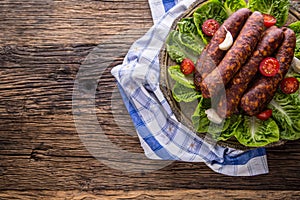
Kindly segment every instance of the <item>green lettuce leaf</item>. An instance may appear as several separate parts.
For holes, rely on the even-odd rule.
[[[198,99],[203,96],[200,93],[194,89],[187,87],[183,85],[178,82],[176,82],[172,90],[172,92],[174,99],[178,102],[192,102]]]
[[[235,134],[235,130],[238,126],[241,123],[242,119],[241,115],[234,115],[231,117],[226,119],[220,124],[216,124],[212,122],[209,120],[205,111],[206,110],[210,108],[210,104],[207,101],[207,99],[201,97],[198,105],[193,115],[192,114],[192,119],[193,127],[194,125],[196,131],[200,133],[209,133],[212,138],[218,141],[221,141],[219,140],[225,141],[232,137]]]
[[[203,43],[200,39],[193,35],[188,33],[182,33],[176,30],[172,30],[169,34],[166,41],[166,47],[168,54],[172,60],[173,60],[178,63],[183,62],[181,61],[185,58],[189,58],[195,63],[197,60],[204,47]]]
[[[273,99],[268,106],[268,107],[272,109],[273,111],[272,117],[276,120],[281,130],[280,138],[290,140],[295,140],[300,138],[300,110],[299,91],[291,95],[287,95],[280,92],[276,93]]]
[[[178,23],[177,21],[177,25],[179,32],[184,33],[188,33],[194,35],[201,40],[201,38],[199,34],[198,33],[197,28],[194,22],[193,17],[182,18]]]
[[[196,25],[195,25],[192,17],[188,17],[190,18],[184,18],[180,20],[177,24],[178,29],[181,34],[182,32],[182,36],[181,39],[182,43],[191,49],[199,53],[201,53],[205,45],[202,39],[199,34],[198,34]],[[192,42],[194,43],[191,43]]]
[[[239,124],[235,131],[235,136],[238,141],[245,146],[252,147],[262,147],[268,144],[279,141],[279,128],[276,123],[272,118],[270,118],[266,121],[259,120],[259,119],[255,117],[251,117],[245,116],[243,122]]]
[[[276,25],[280,27],[284,25],[286,22],[288,17],[289,7],[290,5],[289,0],[249,0],[248,5],[249,9],[250,9],[253,11],[259,11],[262,13],[269,14],[273,16],[277,19],[277,21]]]
[[[228,14],[229,15],[230,15],[238,10],[242,8],[246,8],[247,6],[247,2],[246,4],[245,0],[225,0],[223,4]]]
[[[168,73],[172,79],[176,81],[178,83],[188,88],[195,89],[194,81],[193,79],[193,75],[185,75],[181,72],[180,67],[179,65],[173,65],[175,66],[170,66],[168,69]]]
[[[202,38],[205,44],[208,44],[210,38],[204,35],[204,34],[202,31],[202,25],[206,20],[210,19],[214,19],[220,23],[221,25],[228,17],[228,15],[223,5],[220,1],[216,0],[210,0],[205,3],[203,3],[200,7],[196,9],[193,15],[195,25],[196,25],[198,33]]]
[[[292,29],[292,31],[293,29],[295,33],[300,33],[300,21],[296,21],[296,22],[290,24],[288,27]]]
[[[295,22],[289,25],[289,28],[293,30],[295,32],[296,36],[296,41],[295,56],[296,57],[299,59],[300,59],[300,21],[296,21],[298,22]]]
[[[231,117],[226,119],[226,123],[225,124],[227,123],[228,127],[219,135],[217,139],[220,140],[225,141],[234,136],[236,132],[237,127],[238,129],[239,124],[243,122],[243,118],[242,115],[232,115]]]
[[[179,46],[175,45],[171,45],[167,44],[166,47],[168,54],[172,60],[176,62],[177,63],[181,63],[186,56],[185,54]]]
[[[204,98],[201,98],[195,111],[193,115],[192,116],[192,120],[193,126],[194,126],[196,131],[200,133],[207,133],[211,122],[209,120],[206,115],[205,110],[208,109],[203,102],[204,102]],[[217,129],[216,132],[218,132],[222,131],[222,127],[218,127],[220,128],[216,128]],[[217,125],[215,126],[217,127]]]

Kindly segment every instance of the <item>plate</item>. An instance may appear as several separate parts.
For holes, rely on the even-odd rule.
[[[191,117],[198,103],[192,104],[194,103],[180,103],[176,102],[172,95],[172,89],[175,82],[170,77],[167,71],[169,66],[176,65],[176,63],[170,59],[168,55],[166,49],[164,45],[160,52],[159,58],[160,62],[160,88],[169,104],[172,110],[178,121],[194,132],[200,137],[206,141],[211,144],[216,144],[216,141],[210,137],[210,134],[203,133],[199,133],[195,130],[191,120]],[[192,16],[194,12],[202,3],[206,2],[206,0],[201,0],[194,3],[181,15],[176,19],[172,25],[171,30],[176,30],[177,22],[183,18]],[[247,147],[239,143],[234,137],[226,141],[218,141],[217,144],[224,147],[229,147],[242,150],[251,149],[250,147]],[[299,9],[299,5],[297,3],[291,4],[294,5],[290,7],[289,16],[287,22],[289,24],[300,19]],[[264,146],[267,148],[281,146],[287,142],[284,140],[277,141],[279,142],[268,144],[270,145]],[[297,11],[295,8],[293,7],[297,7]]]

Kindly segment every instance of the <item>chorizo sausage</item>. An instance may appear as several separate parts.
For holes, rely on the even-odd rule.
[[[205,78],[221,61],[225,55],[226,51],[219,49],[219,45],[223,42],[226,36],[226,31],[224,27],[231,33],[234,39],[237,37],[240,31],[244,25],[246,21],[252,12],[246,8],[242,8],[234,13],[226,20],[224,22],[214,35],[210,42],[202,52],[198,59],[195,67],[196,69],[194,75],[194,81],[196,88],[199,88],[199,85],[203,78]]]
[[[288,71],[293,59],[294,55],[295,48],[296,42],[296,38],[295,34],[292,30],[287,28],[283,28],[284,35],[284,39],[282,44],[275,55],[276,59],[278,60],[280,65],[278,73],[275,76],[271,77],[260,76],[256,79],[254,83],[244,95],[241,99],[240,108],[247,114],[251,116],[256,115],[263,111],[269,103],[273,98],[280,83],[283,79]]]
[[[247,60],[251,55],[257,44],[260,39],[264,29],[264,22],[263,15],[259,12],[255,11],[248,19],[245,24],[236,40],[230,50],[228,51],[223,59],[217,67],[201,81],[200,86],[201,91],[204,98],[208,98],[217,95],[220,90],[225,87],[225,86],[233,77],[240,68]]]
[[[246,63],[237,73],[234,77],[229,83],[226,87],[226,95],[222,95],[220,100],[218,104],[217,113],[221,116],[229,117],[235,112],[236,112],[241,99],[249,84],[253,79],[258,71],[259,65],[264,58],[272,55],[281,44],[284,36],[282,29],[275,26],[272,26],[265,31],[254,52],[251,57]]]

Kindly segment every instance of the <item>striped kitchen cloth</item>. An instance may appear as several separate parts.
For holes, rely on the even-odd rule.
[[[140,142],[146,156],[151,159],[166,160],[172,160],[190,162],[203,162],[215,172],[231,176],[253,176],[268,173],[268,167],[267,163],[266,152],[264,148],[259,148],[247,151],[242,151],[210,144],[199,137],[192,131],[179,122],[174,115],[159,86],[160,69],[159,60],[159,53],[165,41],[174,20],[182,14],[196,0],[149,0],[149,3],[154,24],[147,33],[135,42],[134,42],[124,59],[123,63],[113,68],[111,72],[117,81],[119,90],[137,131]]]

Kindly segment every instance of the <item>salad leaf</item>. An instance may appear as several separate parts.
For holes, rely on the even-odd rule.
[[[216,124],[212,122],[208,119],[207,115],[204,110],[211,108],[209,107],[207,101],[205,98],[201,97],[198,105],[193,115],[192,114],[192,119],[193,127],[194,125],[196,131],[200,133],[209,133],[214,140],[221,141],[219,140],[225,141],[232,137],[234,135],[235,131],[235,130],[241,122],[242,118],[241,119],[241,115],[235,115],[231,117],[226,119],[223,123],[219,124]]]
[[[247,6],[247,2],[246,4],[245,0],[225,0],[224,5],[225,8],[228,14],[229,15],[230,15],[238,10],[242,8],[246,8]]]
[[[197,91],[195,89],[189,88],[177,82],[176,82],[172,90],[172,92],[174,99],[178,102],[193,102],[203,96]]]
[[[249,9],[253,11],[259,11],[262,13],[269,14],[276,18],[278,20],[277,21],[276,25],[280,27],[284,25],[287,20],[288,16],[289,8],[290,5],[289,0],[249,0],[248,5]]]
[[[293,29],[295,33],[300,33],[300,21],[296,21],[296,22],[290,24],[288,27],[292,29],[292,31]]]
[[[196,9],[193,15],[195,25],[196,25],[198,33],[202,38],[205,44],[209,44],[208,43],[210,39],[209,37],[206,37],[202,31],[202,25],[206,20],[210,19],[214,19],[220,23],[221,25],[228,17],[228,15],[223,5],[220,1],[216,0],[210,0],[205,3],[203,3],[200,7]]]
[[[168,54],[172,60],[173,60],[178,63],[181,63],[186,56],[184,52],[182,52],[182,50],[179,46],[175,45],[170,45],[168,44],[166,45]]]
[[[201,39],[201,38],[197,31],[197,28],[194,22],[193,17],[182,18],[178,23],[177,21],[177,25],[179,32],[184,33],[189,33],[193,35],[194,35],[200,39]]]
[[[193,79],[193,75],[189,75],[187,76],[182,73],[180,69],[180,65],[173,65],[175,66],[170,66],[168,69],[168,73],[172,79],[176,81],[178,83],[186,87],[191,89],[195,89],[194,81]]]
[[[226,141],[227,140],[233,136],[234,136],[237,128],[238,128],[239,124],[243,122],[243,118],[242,115],[235,115],[231,116],[232,117],[226,119],[227,125],[228,123],[228,128],[221,133],[218,138],[218,140]]]
[[[209,129],[209,127],[211,123],[207,117],[207,116],[204,110],[209,109],[205,107],[203,103],[204,99],[205,98],[201,98],[195,111],[193,115],[192,116],[192,122],[197,132],[202,133],[207,133]],[[222,126],[218,126],[217,123],[215,127],[215,132],[219,132],[222,131]]]
[[[200,40],[188,33],[182,33],[178,31],[174,30],[170,32],[166,41],[166,48],[170,58],[178,63],[182,62],[183,58],[188,58],[192,60],[194,63],[196,62],[198,57],[202,51],[204,47],[200,41]]]
[[[292,94],[290,94],[290,95],[293,100],[295,104],[300,105],[300,92],[298,92],[300,91],[296,92]],[[298,79],[299,81],[299,78]]]
[[[281,134],[281,139],[295,140],[300,138],[300,109],[299,92],[297,92],[292,95],[287,95],[280,92],[276,92],[275,96],[268,106],[270,108],[274,111],[273,112],[272,116],[277,122],[282,131]]]
[[[278,127],[276,122],[271,118],[265,121],[259,120],[258,118],[254,117],[244,116],[244,119],[242,123],[240,123],[235,132],[235,136],[238,141],[242,144],[249,147],[261,147],[271,143],[279,141],[279,127]]]
[[[296,21],[298,22],[295,22],[289,25],[289,28],[293,30],[295,32],[296,36],[296,41],[295,56],[296,57],[299,59],[300,59],[300,21]]]
[[[181,37],[181,42],[195,51],[199,53],[201,53],[205,45],[202,39],[199,34],[198,34],[196,25],[195,25],[192,17],[188,17],[190,18],[184,18],[180,20],[177,24],[177,26],[179,30],[180,33],[182,33],[183,37]],[[186,37],[190,38],[194,41],[187,40],[186,41]],[[193,42],[192,44],[190,43]]]

